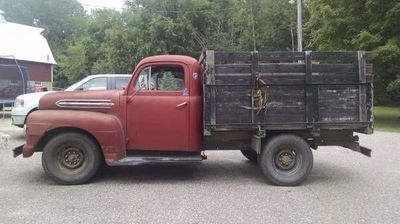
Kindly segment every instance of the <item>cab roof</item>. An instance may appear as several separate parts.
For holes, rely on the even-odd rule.
[[[180,62],[189,65],[193,64],[197,62],[197,60],[193,58],[188,56],[178,55],[158,55],[156,56],[150,56],[143,59],[141,61],[139,64],[143,64],[151,62]]]

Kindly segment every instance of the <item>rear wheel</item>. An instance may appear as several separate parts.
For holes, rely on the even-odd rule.
[[[262,152],[259,156],[259,164],[261,169],[267,180],[276,185],[287,186],[294,186],[303,182],[309,175],[312,169],[313,163],[313,156],[309,145],[302,138],[292,135],[279,135],[269,140],[263,148]]]
[[[77,133],[63,133],[55,136],[44,146],[42,157],[42,165],[46,174],[52,179],[58,183],[71,185],[72,184],[81,184],[86,182],[95,175],[101,163],[101,156],[97,144],[85,135]]]
[[[241,150],[241,152],[244,156],[245,157],[249,160],[254,163],[257,163],[257,159],[258,155],[257,154],[254,150],[250,149],[246,150]]]

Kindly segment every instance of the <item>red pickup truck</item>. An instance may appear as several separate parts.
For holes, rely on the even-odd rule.
[[[112,166],[128,166],[144,164],[183,164],[200,162],[206,158],[204,150],[241,150],[244,156],[250,160],[258,163],[267,180],[276,185],[298,185],[308,177],[313,165],[313,156],[311,150],[319,146],[334,145],[345,147],[369,156],[372,151],[360,146],[354,132],[371,134],[373,130],[371,67],[367,62],[367,54],[362,52],[222,52],[207,51],[197,60],[191,57],[171,55],[154,56],[143,59],[137,66],[127,87],[123,90],[60,92],[45,95],[40,101],[38,110],[28,116],[26,144],[14,149],[14,156],[30,157],[35,152],[42,152],[42,163],[45,173],[52,179],[61,184],[82,184],[92,178],[103,163]]]

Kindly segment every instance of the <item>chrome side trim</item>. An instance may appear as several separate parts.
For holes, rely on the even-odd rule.
[[[110,108],[114,106],[114,103],[110,100],[105,100],[101,99],[97,100],[89,99],[64,99],[56,102],[56,105],[61,108]]]

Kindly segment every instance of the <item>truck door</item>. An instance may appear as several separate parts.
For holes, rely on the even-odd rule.
[[[189,72],[186,66],[179,64],[158,63],[140,67],[131,85],[134,85],[134,95],[127,105],[127,131],[128,141],[127,148],[131,150],[152,150],[175,151],[187,151],[189,143],[189,81],[185,75]]]

